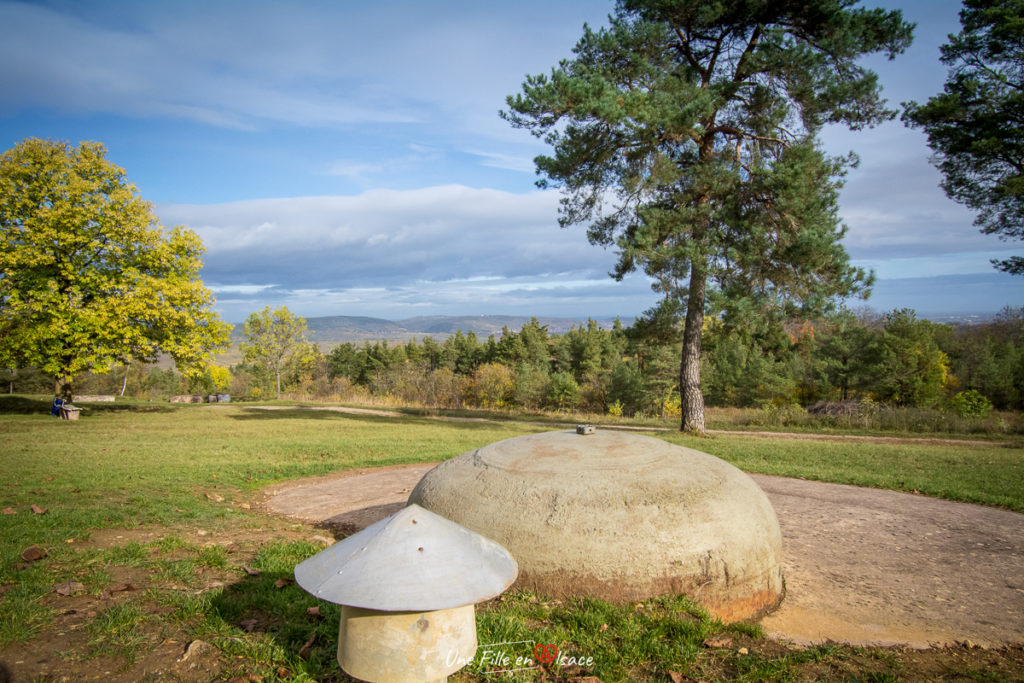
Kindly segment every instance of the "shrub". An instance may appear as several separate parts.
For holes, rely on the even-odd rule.
[[[983,395],[974,389],[957,393],[951,400],[952,408],[957,415],[962,418],[984,418],[988,416],[993,408],[992,403]]]

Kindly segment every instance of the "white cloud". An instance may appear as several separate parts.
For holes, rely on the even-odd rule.
[[[581,1],[551,7],[542,3],[506,6],[473,2],[447,2],[443,11],[428,3],[393,0],[387,3],[319,3],[283,4],[274,2],[62,3],[46,6],[7,0],[0,2],[0,25],[4,26],[0,62],[13,66],[0,71],[0,87],[5,95],[0,112],[40,106],[67,112],[110,113],[129,116],[183,118],[215,126],[244,129],[263,128],[272,123],[333,127],[367,123],[425,123],[455,138],[468,132],[520,141],[495,114],[507,94],[516,90],[527,72],[545,69],[569,51],[583,23],[596,9]]]
[[[540,313],[578,307],[580,315],[614,314],[635,315],[653,303],[654,297],[642,276],[624,285],[606,276],[614,265],[615,253],[588,244],[583,229],[562,230],[556,225],[558,194],[552,191],[521,194],[459,186],[445,186],[406,191],[372,190],[358,195],[256,200],[213,205],[176,205],[156,207],[164,224],[185,224],[198,232],[207,247],[203,279],[217,291],[239,295],[248,287],[271,281],[278,284],[252,293],[252,301],[288,301],[335,314],[358,312],[382,316],[384,310],[423,308],[451,313],[514,311],[516,306]],[[245,304],[246,296],[231,296],[233,305]]]
[[[240,22],[239,7],[215,7],[198,10],[198,4],[172,8],[145,3],[139,8],[123,7],[124,15],[111,29],[87,13],[76,16],[74,5],[63,10],[6,1],[0,4],[0,25],[6,27],[0,44],[0,62],[18,67],[0,71],[0,84],[6,96],[2,108],[10,113],[15,107],[44,106],[64,111],[113,113],[139,117],[186,118],[210,125],[250,129],[269,121],[314,126],[333,126],[357,123],[405,123],[417,121],[422,117],[408,101],[373,92],[372,84],[349,78],[343,69],[329,70],[335,59],[346,56],[328,49],[339,44],[313,13],[287,12],[263,5],[254,6]]]
[[[327,175],[331,175],[345,177],[353,179],[361,179],[370,174],[378,173],[384,168],[382,164],[367,163],[351,160],[339,160],[329,164],[325,172]]]
[[[513,155],[496,152],[491,152],[471,150],[466,150],[470,154],[482,158],[485,166],[529,173],[535,173],[535,165],[532,157],[528,157],[519,155]]]

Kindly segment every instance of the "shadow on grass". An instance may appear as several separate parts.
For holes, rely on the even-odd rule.
[[[162,413],[171,412],[176,409],[168,405],[126,402],[108,403],[76,403],[75,405],[83,409],[83,416],[100,413]],[[0,414],[41,414],[50,415],[53,398],[37,398],[15,395],[0,396]]]
[[[167,413],[175,411],[179,409],[170,405],[147,403],[116,403],[99,402],[97,403],[76,403],[77,406],[83,407],[88,411],[94,413]]]
[[[254,420],[279,420],[283,419],[324,420],[341,420],[393,425],[399,421],[404,424],[431,425],[435,426],[441,424],[453,429],[472,430],[492,430],[502,425],[499,421],[484,420],[478,421],[446,420],[422,416],[403,414],[392,416],[376,415],[310,407],[285,407],[268,410],[257,407],[247,407],[239,414],[229,415],[230,419],[243,421]]]
[[[249,576],[226,586],[210,602],[210,616],[217,616],[237,633],[224,634],[235,654],[249,660],[258,667],[269,665],[276,667],[283,665],[299,670],[320,680],[329,673],[333,681],[354,681],[339,670],[336,658],[340,607],[314,598],[296,585],[291,572],[265,571],[258,576]]]
[[[12,395],[0,396],[0,413],[9,414],[49,414],[51,409],[51,401],[45,400],[34,399],[22,396]]]

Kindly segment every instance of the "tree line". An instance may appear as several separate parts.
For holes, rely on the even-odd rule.
[[[732,325],[718,318],[706,321],[704,351],[701,359],[705,401],[712,406],[756,407],[768,403],[810,406],[827,401],[871,401],[899,406],[955,407],[954,397],[974,392],[983,402],[1000,409],[1024,408],[1024,308],[1003,310],[993,321],[978,325],[949,325],[920,319],[908,308],[881,314],[843,310],[816,321]],[[291,381],[300,383],[314,367],[320,367],[327,380],[349,382],[379,396],[392,396],[405,402],[451,407],[550,409],[633,415],[678,416],[680,409],[679,372],[680,344],[669,335],[652,338],[642,324],[601,329],[594,321],[560,335],[549,334],[535,319],[516,332],[507,329],[484,340],[460,332],[440,343],[428,338],[395,345],[384,342],[339,345],[315,362],[316,353],[307,353],[305,363],[291,372]]]
[[[277,364],[255,356],[230,368],[210,365],[201,376],[184,377],[173,370],[135,364],[104,375],[82,375],[75,382],[84,391],[116,393],[127,385],[129,394],[151,398],[180,393],[231,393],[236,400],[273,398],[278,380],[286,398],[361,400],[444,409],[545,410],[670,417],[680,414],[678,330],[652,335],[646,320],[604,329],[593,321],[562,334],[552,334],[534,318],[517,331],[507,329],[485,339],[460,331],[440,342],[430,337],[399,343],[383,341],[340,344],[325,352],[304,338],[301,317],[291,320],[292,342]],[[812,322],[748,320],[740,324],[718,317],[707,320],[702,363],[705,402],[715,407],[816,406],[865,402],[898,406],[952,409],[963,416],[984,415],[989,409],[1024,410],[1024,307],[1007,309],[983,324],[943,324],[920,319],[908,308],[880,314],[866,310],[842,310]],[[22,392],[50,381],[24,368],[10,385]],[[291,316],[285,308],[274,313],[273,320]]]

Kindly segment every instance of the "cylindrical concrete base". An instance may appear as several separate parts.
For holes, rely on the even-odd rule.
[[[455,608],[430,612],[389,612],[342,606],[337,658],[344,671],[355,678],[376,683],[421,683],[425,681],[444,681],[447,676],[457,671],[475,656],[477,645],[474,605],[468,605]]]

